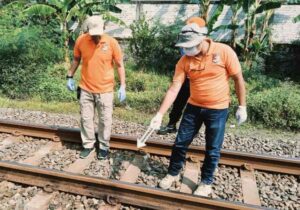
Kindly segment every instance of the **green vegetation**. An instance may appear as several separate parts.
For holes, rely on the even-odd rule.
[[[178,22],[172,25],[167,26],[162,24],[156,23],[151,27],[144,17],[139,20],[134,22],[130,27],[132,31],[132,38],[129,42],[130,53],[135,63],[137,68],[145,70],[153,70],[159,73],[166,73],[174,70],[176,62],[180,57],[179,49],[174,47],[178,34],[183,25],[183,22]]]
[[[244,76],[247,83],[247,104],[249,119],[252,124],[263,123],[265,127],[274,128],[278,128],[294,130],[300,130],[300,108],[299,104],[300,96],[300,88],[299,84],[270,77],[266,75],[262,72],[262,67],[261,63],[255,63],[251,70],[244,70]]]
[[[53,29],[47,30],[43,25],[45,20],[40,20],[41,25],[37,24],[35,19],[27,19],[26,15],[24,15],[21,9],[21,5],[15,4],[11,4],[0,10],[1,15],[0,26],[1,30],[0,51],[0,76],[1,80],[0,85],[0,89],[1,93],[11,98],[25,99],[39,93],[40,85],[44,79],[48,77],[47,67],[62,60],[62,51],[60,47],[60,42],[54,41],[55,37],[55,33]],[[48,33],[52,33],[54,37],[50,38]],[[51,26],[52,21],[49,22]]]
[[[23,1],[19,1],[22,5],[26,7],[25,12],[29,17],[35,17],[33,16],[48,18],[54,18],[58,21],[60,28],[61,38],[64,44],[65,61],[68,65],[70,63],[69,52],[69,42],[72,35],[72,31],[68,29],[68,24],[77,22],[81,25],[86,16],[96,13],[102,14],[104,18],[109,20],[114,21],[121,23],[122,21],[117,19],[108,12],[110,11],[120,13],[122,10],[115,6],[118,1],[112,0],[103,1],[95,0],[47,0],[38,4],[36,1]],[[75,30],[73,28],[73,33]]]

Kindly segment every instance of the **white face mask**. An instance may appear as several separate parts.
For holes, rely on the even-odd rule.
[[[198,45],[190,48],[183,48],[184,54],[188,56],[195,56],[199,54],[200,52],[199,48],[198,50]]]

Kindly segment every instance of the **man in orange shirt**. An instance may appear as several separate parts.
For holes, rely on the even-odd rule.
[[[68,72],[67,77],[67,86],[70,91],[74,91],[75,87],[73,77],[82,59],[81,79],[79,86],[81,91],[80,94],[81,132],[81,137],[84,149],[80,154],[80,158],[86,158],[94,150],[96,142],[94,124],[95,108],[98,112],[99,117],[98,128],[98,138],[99,142],[98,159],[106,159],[108,154],[111,131],[113,106],[114,74],[114,65],[118,66],[117,67],[120,83],[120,87],[118,93],[118,97],[121,103],[126,97],[125,86],[125,72],[122,52],[117,40],[103,33],[104,22],[101,16],[90,16],[85,22],[88,33],[82,34],[76,41],[74,49],[74,60],[71,67]]]
[[[187,103],[188,99],[190,96],[190,82],[188,77],[187,77],[182,85],[180,90],[174,102],[171,110],[169,114],[169,121],[167,125],[167,126],[162,127],[158,130],[157,134],[164,135],[168,133],[176,133],[177,129],[176,125],[177,123],[180,119],[182,115],[182,113]],[[196,17],[191,17],[186,20],[186,25],[190,24],[195,23],[200,27],[205,27],[206,23],[205,24],[205,20],[200,17],[194,16]],[[184,54],[182,48],[180,48],[180,52],[183,57]]]
[[[200,27],[195,24],[190,24],[183,27],[176,46],[183,48],[185,54],[177,63],[172,85],[170,87],[158,112],[151,122],[150,127],[154,129],[159,129],[162,121],[162,117],[174,101],[186,77],[190,77],[190,95],[187,106],[183,115],[177,135],[176,140],[173,146],[168,173],[164,179],[160,182],[159,186],[164,189],[170,188],[174,181],[179,180],[180,176],[180,171],[184,163],[187,150],[194,137],[198,132],[203,123],[205,126],[205,130],[206,150],[204,162],[201,171],[201,182],[194,193],[195,195],[208,196],[212,191],[213,174],[218,164],[220,156],[220,152],[223,142],[226,122],[228,114],[228,109],[230,100],[229,81],[229,77],[233,78],[239,103],[239,107],[236,113],[238,124],[242,123],[247,120],[246,103],[246,93],[245,86],[240,64],[236,53],[228,46],[224,44],[215,42],[205,36],[205,29]]]

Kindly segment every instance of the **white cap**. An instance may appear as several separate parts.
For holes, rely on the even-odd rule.
[[[86,28],[88,32],[91,36],[98,35],[102,35],[104,32],[104,22],[101,16],[97,15],[93,16],[91,16],[87,18],[84,24],[86,24]]]

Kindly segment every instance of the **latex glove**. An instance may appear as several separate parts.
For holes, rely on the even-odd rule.
[[[157,130],[159,130],[161,126],[162,122],[162,119],[163,115],[159,113],[157,113],[152,119],[150,125],[151,128]]]
[[[247,115],[246,106],[239,106],[236,112],[236,118],[238,122],[238,125],[240,125],[246,121],[247,117]]]
[[[126,92],[125,87],[121,85],[118,91],[118,98],[120,102],[123,102],[126,98]]]
[[[67,87],[69,91],[75,91],[75,80],[72,78],[68,78],[67,81]]]

